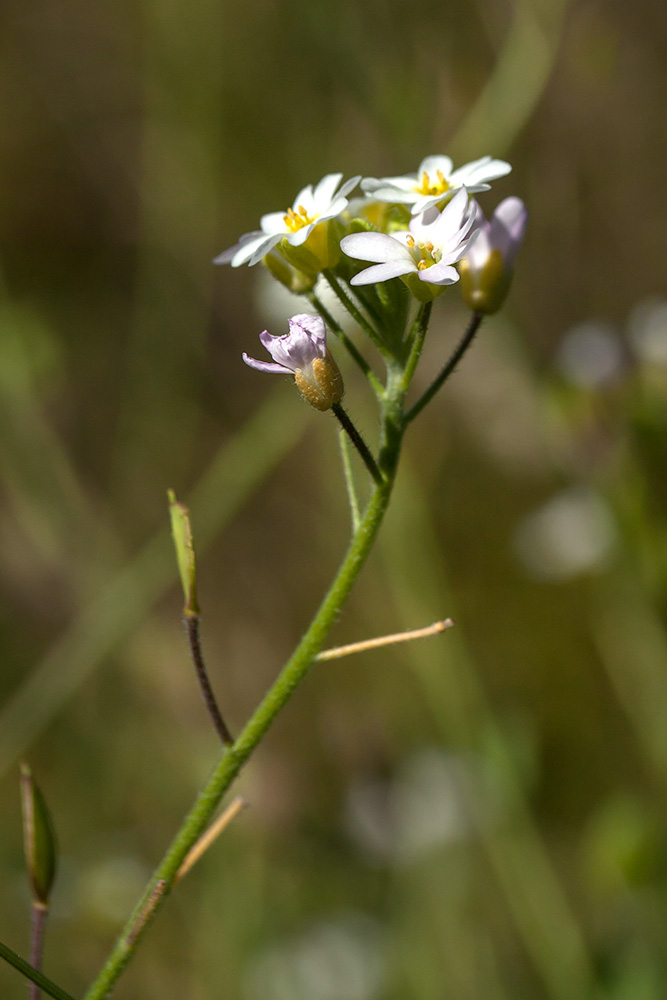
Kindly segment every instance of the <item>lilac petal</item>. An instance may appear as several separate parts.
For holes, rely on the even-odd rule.
[[[293,372],[298,368],[306,368],[314,359],[320,355],[317,345],[313,343],[307,331],[296,323],[290,330],[289,334],[281,336],[274,336],[265,331],[260,334],[260,341],[271,355],[275,362]]]
[[[296,314],[288,320],[290,335],[296,328],[303,329],[314,345],[319,356],[323,358],[326,356],[326,327],[323,319],[319,315],[307,314]]]
[[[490,223],[490,244],[499,250],[507,267],[511,266],[524,236],[528,218],[528,212],[522,200],[515,197],[506,198],[497,208]]]
[[[443,262],[441,262],[418,271],[418,275],[421,280],[428,283],[442,285],[452,284],[459,280],[459,275],[457,270],[453,267]]]
[[[350,284],[355,285],[362,285],[379,282],[402,276],[413,271],[418,271],[414,262],[411,258],[404,260],[396,259],[388,262],[375,265],[360,272],[351,279]]]
[[[264,362],[251,358],[244,352],[242,355],[243,361],[250,367],[262,372],[268,373],[285,374],[293,374],[290,370],[281,365]]]
[[[413,264],[412,258],[407,248],[397,239],[386,234],[366,232],[348,235],[341,240],[341,248],[345,254],[353,258],[373,262],[383,262],[391,260],[406,260]]]

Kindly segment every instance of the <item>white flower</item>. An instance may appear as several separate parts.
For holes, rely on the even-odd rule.
[[[230,263],[233,268],[247,263],[251,266],[257,263],[284,238],[294,248],[304,244],[316,226],[340,215],[348,205],[347,194],[358,184],[360,177],[354,177],[343,184],[340,190],[336,191],[343,174],[327,174],[314,188],[311,184],[301,190],[294,201],[293,206],[285,212],[275,212],[264,215],[260,220],[260,230],[245,234],[240,238],[238,243],[215,258],[214,263],[221,264]]]
[[[461,188],[441,212],[433,208],[411,219],[409,231],[387,234],[366,232],[345,236],[341,242],[341,248],[349,257],[377,263],[375,267],[366,268],[351,279],[353,285],[370,284],[413,274],[422,282],[432,285],[449,285],[459,280],[458,271],[452,266],[464,256],[477,234],[476,229],[471,233],[476,217],[474,205],[469,205],[467,189]]]
[[[366,177],[360,184],[366,195],[373,200],[410,205],[412,214],[416,215],[436,205],[440,205],[457,190],[465,186],[470,193],[482,192],[491,189],[488,182],[507,175],[512,169],[510,163],[485,156],[453,171],[453,163],[449,156],[429,156],[424,159],[415,174],[379,179]]]

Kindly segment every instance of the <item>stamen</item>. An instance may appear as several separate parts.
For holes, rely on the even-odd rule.
[[[415,247],[415,241],[413,236],[409,234],[406,238],[406,243],[409,248],[412,249]]]

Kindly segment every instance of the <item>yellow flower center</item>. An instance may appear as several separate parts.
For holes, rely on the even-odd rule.
[[[426,171],[422,172],[420,183],[416,185],[415,189],[417,193],[426,196],[436,196],[446,194],[450,189],[450,185],[441,170],[437,170],[433,180]]]
[[[317,215],[313,218],[309,216],[304,206],[299,205],[296,210],[289,208],[286,215],[283,218],[286,226],[291,232],[295,232],[304,227],[316,221]]]

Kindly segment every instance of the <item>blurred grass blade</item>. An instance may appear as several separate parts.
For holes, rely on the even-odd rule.
[[[173,576],[173,558],[165,529],[160,529],[145,545],[143,549],[107,580],[7,703],[0,715],[0,776],[8,769],[100,663],[132,635],[161,596],[170,587]],[[197,517],[199,550],[203,552],[240,508],[297,442],[308,422],[309,409],[295,404],[294,397],[280,385],[230,441],[225,442],[191,494],[191,508]],[[267,428],[280,427],[280,434],[267,434]]]

